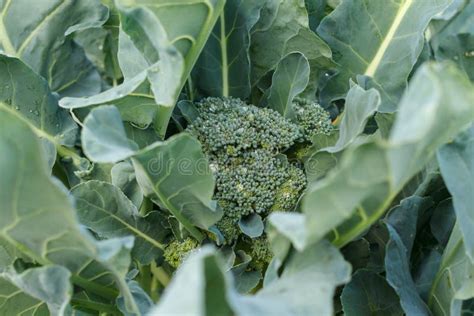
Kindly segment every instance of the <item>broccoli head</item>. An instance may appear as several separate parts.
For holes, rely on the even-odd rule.
[[[306,176],[300,165],[289,160],[287,154],[295,143],[302,144],[316,134],[327,133],[332,128],[329,116],[319,105],[299,99],[295,101],[296,118],[293,122],[271,109],[257,107],[235,98],[207,98],[195,104],[197,116],[188,127],[187,131],[199,139],[208,157],[216,179],[216,187],[214,196],[224,213],[223,217],[216,225],[228,244],[235,243],[242,235],[239,225],[239,221],[250,214],[257,213],[264,219],[271,211],[293,211],[306,185]],[[271,252],[258,251],[267,239],[262,237],[255,239],[256,245],[251,248],[257,258],[271,258]],[[270,261],[258,259],[262,262]]]

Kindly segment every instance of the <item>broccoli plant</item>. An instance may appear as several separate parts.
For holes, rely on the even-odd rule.
[[[0,315],[197,315],[241,316],[280,315],[472,315],[474,310],[474,164],[474,59],[473,0],[109,0],[0,0]]]

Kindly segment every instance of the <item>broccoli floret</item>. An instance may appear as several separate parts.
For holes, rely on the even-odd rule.
[[[300,98],[296,98],[293,102],[293,106],[295,111],[296,116],[296,120],[298,124],[301,128],[302,138],[305,141],[310,142],[315,135],[321,134],[328,135],[332,132],[333,128],[330,118],[329,113],[323,109],[320,105],[315,102]]]
[[[198,248],[199,244],[196,240],[188,237],[181,241],[175,240],[167,245],[163,255],[165,260],[170,266],[177,269],[180,265],[189,254],[197,248]]]
[[[231,243],[235,242],[241,233],[240,229],[238,225],[239,218],[231,217],[224,212],[223,216],[216,225],[219,230],[222,234],[227,244],[231,244]],[[225,202],[220,200],[219,203],[224,210],[228,210],[231,209],[231,206],[224,206]]]
[[[197,104],[196,108],[199,115],[187,129],[200,140],[207,155],[216,179],[216,188],[214,196],[223,210],[224,216],[216,225],[228,244],[233,243],[242,234],[238,224],[240,219],[253,213],[257,213],[264,218],[270,212],[274,210],[292,210],[297,202],[306,184],[305,175],[303,170],[289,162],[283,152],[291,146],[302,137],[301,129],[298,125],[283,117],[276,111],[247,104],[240,100],[232,98],[207,98]]]
[[[239,218],[254,213],[264,213],[271,209],[272,206],[275,202],[276,194],[279,190],[280,186],[284,184],[291,175],[293,168],[288,163],[284,163],[279,160],[266,151],[258,150],[244,154],[240,163],[234,164],[230,163],[222,167],[216,177],[217,183],[215,197],[221,201],[226,201],[224,211],[230,218]]]
[[[306,186],[307,182],[305,172],[298,167],[294,165],[289,165],[287,171],[286,176],[287,174],[286,180],[280,185],[275,193],[275,198],[274,203],[271,207],[272,211],[292,211],[296,205],[302,192]]]
[[[251,240],[250,252],[250,256],[252,257],[251,267],[258,270],[264,270],[268,265],[273,258],[273,254],[270,247],[267,237],[263,235],[259,237]]]
[[[207,152],[218,155],[220,159],[231,157],[239,157],[243,151],[261,148],[271,151],[278,151],[289,147],[301,136],[299,128],[273,110],[265,108],[260,108],[246,103],[236,98],[207,98],[196,104],[199,116],[188,129],[193,134],[203,143]]]

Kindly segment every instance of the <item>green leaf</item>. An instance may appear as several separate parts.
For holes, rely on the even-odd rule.
[[[452,142],[445,145],[438,150],[438,160],[440,165],[441,173],[448,189],[453,197],[453,202],[458,224],[464,239],[464,246],[470,259],[474,264],[474,214],[473,210],[474,202],[474,181],[474,124],[469,129],[460,135]]]
[[[235,0],[227,2],[201,54],[193,71],[194,72],[193,81],[198,88],[207,96],[231,96],[246,99],[250,93],[250,58],[249,54],[250,42],[250,30],[255,24],[260,16],[260,12],[265,0]]]
[[[327,13],[326,7],[328,1],[326,0],[305,0],[305,2],[306,8],[308,12],[310,29],[316,32],[316,30],[321,21]]]
[[[426,165],[434,155],[437,148],[463,130],[464,126],[474,119],[474,109],[471,105],[474,101],[474,91],[471,84],[464,75],[451,64],[428,64],[420,68],[411,82],[411,86],[402,99],[399,112],[388,142],[378,141],[360,144],[346,149],[337,168],[324,179],[310,184],[302,201],[302,210],[307,215],[305,225],[309,240],[318,240],[331,231],[336,245],[343,245],[359,235],[382,215],[404,185]],[[420,122],[419,117],[425,118]]]
[[[443,60],[447,59],[452,60],[462,69],[464,70],[469,77],[471,81],[474,81],[474,29],[471,34],[467,34],[463,33],[460,34],[448,36],[442,39],[437,50],[435,52],[435,58],[438,60]]]
[[[380,96],[376,89],[365,90],[356,84],[353,84],[347,95],[343,114],[338,133],[333,133],[329,136],[323,135],[317,135],[314,139],[312,146],[308,148],[304,163],[308,181],[313,181],[320,178],[336,165],[339,157],[339,153],[356,141],[362,141],[361,137],[367,122],[374,114],[377,110],[380,104]]]
[[[295,253],[290,258],[280,277],[276,279],[252,296],[238,294],[232,285],[230,274],[225,274],[224,263],[220,256],[211,248],[207,246],[189,256],[178,271],[176,276],[168,287],[162,299],[156,308],[152,310],[151,314],[177,314],[214,315],[309,315],[317,312],[318,315],[333,315],[332,300],[336,286],[348,281],[350,276],[350,265],[346,262],[338,251],[326,242],[308,247],[305,251]]]
[[[365,90],[356,84],[354,84],[349,91],[347,95],[342,120],[339,129],[339,138],[334,146],[324,148],[323,150],[332,153],[339,152],[351,144],[363,132],[367,122],[374,114],[377,111],[380,104],[380,94],[374,89]]]
[[[349,86],[349,79],[356,80],[359,75],[370,77],[368,88],[373,87],[380,91],[382,102],[380,108],[380,112],[391,112],[396,110],[398,102],[406,86],[407,79],[423,47],[423,33],[429,22],[435,15],[442,12],[449,4],[450,0],[405,0],[394,2],[348,0],[342,2],[331,14],[325,17],[318,28],[318,33],[336,53],[334,59],[339,65],[337,73],[329,81],[321,92],[322,104],[328,104],[333,100],[344,98]],[[358,30],[356,32],[347,30]]]
[[[0,49],[4,53],[22,60],[36,72],[47,80],[52,90],[63,95],[91,95],[100,91],[100,78],[97,71],[86,57],[82,49],[68,35],[74,32],[100,26],[107,20],[108,10],[96,0],[72,1],[61,0],[38,2],[32,2],[28,0],[5,0],[0,5]]]
[[[119,80],[123,76],[119,66],[117,53],[118,49],[119,26],[120,22],[117,10],[112,0],[105,0],[101,3],[109,8],[109,12],[108,19],[101,28],[93,28],[74,33],[74,41],[78,43],[84,50],[88,58],[102,74],[112,80],[112,82]]]
[[[54,265],[29,269],[19,274],[12,268],[0,274],[0,314],[5,315],[51,315],[55,316],[66,315],[69,303],[72,293],[72,287],[69,280],[71,274],[66,268],[59,266]]]
[[[340,253],[326,241],[311,246],[300,252],[295,252],[290,256],[280,277],[265,285],[264,288],[251,297],[247,296],[238,297],[233,305],[237,315],[310,315],[316,313],[320,315],[334,315],[332,300],[336,287],[349,281],[351,272],[350,265],[345,261]]]
[[[208,167],[208,160],[202,151],[200,142],[185,132],[172,137],[166,141],[157,143],[136,154],[131,158],[136,172],[137,180],[145,195],[150,197],[169,211],[176,217],[197,240],[203,240],[203,234],[193,226],[197,226],[206,230],[221,218],[222,212],[211,199],[213,195],[215,182],[212,173]]]
[[[90,97],[69,97],[63,98],[59,101],[59,105],[67,109],[75,109],[106,104],[114,104],[120,111],[122,118],[137,125],[146,127],[152,123],[157,115],[158,109],[155,98],[151,90],[150,84],[147,78],[148,72],[158,72],[161,64],[155,63],[132,78],[126,80],[120,85]],[[135,55],[128,58],[135,58]]]
[[[21,252],[10,244],[9,244],[4,240],[0,239],[0,273],[7,269],[9,266],[13,265],[13,264],[17,258],[28,259],[26,258],[22,258],[22,256]]]
[[[474,33],[474,14],[474,3],[470,1],[463,1],[456,0],[451,3],[451,6],[443,13],[451,15],[451,19],[441,16],[439,20],[433,20],[430,26],[430,31],[434,33],[430,40],[430,43],[434,52],[438,50],[440,44],[448,37],[463,33],[468,34]]]
[[[453,202],[451,197],[440,202],[436,207],[431,218],[430,223],[430,228],[433,235],[441,246],[445,247],[447,244],[451,233],[456,221],[456,217],[454,209]],[[439,156],[439,150],[438,153]]]
[[[124,295],[128,295],[124,282],[125,273],[121,267],[125,265],[127,269],[130,263],[129,252],[133,245],[133,239],[117,239],[96,243],[80,226],[70,199],[63,185],[51,177],[38,140],[26,122],[6,108],[0,108],[0,172],[2,176],[0,180],[0,204],[3,208],[0,220],[0,238],[40,264],[57,264],[66,267],[73,275],[73,281],[86,289],[110,298],[116,296],[115,290],[107,287],[116,283]],[[128,299],[127,305],[131,311],[135,309],[133,299]],[[122,262],[121,266],[117,265],[117,259]],[[21,139],[21,146],[17,143]]]
[[[211,315],[229,316],[234,315],[226,295],[227,289],[228,278],[225,273],[223,260],[211,246],[205,246],[198,251],[191,254],[180,267],[172,281],[168,286],[158,305],[149,312],[153,315],[194,315],[198,316]]]
[[[384,205],[391,190],[387,175],[390,165],[385,159],[386,151],[383,145],[376,143],[366,143],[354,148],[346,149],[337,168],[330,172],[323,180],[314,182],[310,184],[302,200],[302,210],[306,214],[305,225],[307,238],[318,240],[333,230],[334,236],[330,236],[338,246],[342,246],[361,233],[381,216],[388,205]],[[343,231],[348,230],[341,235],[334,229],[353,216],[353,222],[348,224],[348,228],[342,227]]]
[[[392,315],[403,315],[403,312],[400,307],[398,296],[394,291],[387,283],[384,278],[373,272],[366,270],[358,270],[352,277],[351,281],[342,289],[341,302],[343,307],[344,315],[351,316],[368,315],[379,316]]]
[[[417,196],[413,196],[402,201],[399,206],[391,210],[385,222],[390,236],[390,239],[386,246],[385,260],[386,278],[388,282],[400,297],[400,304],[407,315],[429,315],[430,313],[426,305],[419,295],[411,273],[410,257],[415,239],[418,219],[433,203],[430,198],[422,198]]]
[[[291,241],[293,245],[298,251],[302,251],[304,249],[306,240],[307,238],[305,229],[299,229],[304,226],[305,216],[299,213],[277,212],[272,212],[268,218],[270,225],[269,229],[269,233],[274,229],[278,234],[283,236]]]
[[[116,187],[108,183],[93,180],[81,184],[73,188],[71,192],[76,201],[77,212],[80,222],[93,230],[96,234],[102,238],[110,238],[130,236],[135,236],[135,243],[132,252],[132,256],[138,260],[141,264],[148,264],[160,254],[164,248],[163,241],[169,231],[161,225],[165,222],[165,218],[157,212],[150,212],[144,217],[140,216],[137,209],[125,195]]]
[[[335,146],[339,136],[339,130],[335,130],[329,135],[316,135],[313,137],[311,146],[307,148],[303,159],[308,182],[312,182],[321,178],[327,174],[329,170],[333,169],[337,164],[337,163],[340,158],[340,153],[330,153],[321,149]]]
[[[317,180],[323,176],[336,165],[341,152],[348,146],[357,141],[363,141],[362,134],[367,123],[377,110],[380,104],[380,96],[376,89],[365,90],[356,84],[353,84],[346,98],[345,107],[339,127],[338,133],[333,133],[329,136],[323,135],[318,135],[314,138],[312,146],[307,149],[306,156],[304,161],[307,178],[310,182]]]
[[[134,300],[137,304],[140,314],[133,314],[129,313],[127,309],[125,304],[126,304],[125,300],[123,296],[119,296],[117,299],[117,306],[121,312],[125,315],[146,315],[153,306],[153,302],[148,295],[140,286],[136,281],[128,281],[127,284],[130,290],[131,295],[133,296]]]
[[[400,187],[402,183],[407,181],[426,164],[432,159],[434,151],[441,145],[449,141],[468,126],[474,118],[474,109],[471,105],[474,101],[474,93],[473,86],[463,72],[450,63],[432,63],[420,68],[411,82],[411,86],[401,100],[397,117],[391,132],[390,141],[393,148],[390,152],[390,157],[395,187]],[[422,122],[417,118],[423,117]]]
[[[235,255],[232,249],[233,261],[228,265],[232,267],[230,270],[234,279],[235,288],[237,292],[242,294],[246,294],[258,286],[262,278],[262,274],[261,271],[250,270],[249,266],[252,260],[252,257],[239,249]],[[237,256],[237,264],[235,264],[235,260]]]
[[[375,115],[375,120],[377,124],[378,130],[383,138],[386,139],[389,137],[391,128],[392,128],[394,120],[395,120],[396,116],[394,113],[385,113],[377,112]]]
[[[278,0],[276,1],[267,1],[261,12],[260,18],[253,28],[251,34],[251,46],[250,50],[251,66],[251,82],[252,86],[256,86],[265,76],[276,68],[280,60],[289,53],[296,52],[302,53],[308,60],[310,67],[310,79],[307,90],[304,94],[310,98],[314,98],[314,94],[317,87],[317,82],[321,74],[326,70],[334,66],[331,60],[332,55],[330,50],[326,43],[319,38],[316,34],[309,29],[308,15],[305,6],[304,0]]]
[[[84,152],[89,159],[94,162],[105,163],[114,163],[124,159],[132,155],[138,149],[138,145],[134,142],[128,139],[122,121],[120,114],[115,106],[102,106],[92,110],[88,115],[84,121],[82,131],[82,147]]]
[[[283,116],[287,118],[294,118],[295,113],[292,104],[293,100],[296,96],[304,91],[309,82],[310,68],[308,61],[304,55],[298,52],[287,54],[280,62],[279,62],[272,77],[272,84],[268,91],[268,96],[265,102],[266,106],[278,112]]]
[[[471,261],[464,246],[462,235],[458,225],[456,225],[451,236],[443,255],[441,265],[432,286],[429,297],[428,304],[431,310],[435,316],[442,315],[460,315],[463,301],[474,297],[473,279],[474,271],[474,265]]]
[[[254,238],[258,237],[262,235],[264,230],[264,224],[260,215],[254,213],[245,218],[241,218],[238,223],[241,230],[244,234],[252,238]]]
[[[138,209],[142,205],[143,199],[143,193],[137,182],[133,166],[129,161],[125,161],[117,164],[112,167],[111,172],[111,183],[115,186],[119,188],[130,200]]]
[[[24,119],[39,135],[44,137],[55,144],[71,146],[75,144],[77,130],[77,126],[66,111],[58,107],[57,97],[52,94],[46,81],[22,62],[16,58],[0,55],[0,108],[9,108],[18,116]]]
[[[145,0],[132,2],[122,0],[117,2],[121,21],[121,27],[128,37],[122,35],[121,40],[129,40],[126,44],[120,46],[118,54],[124,56],[118,60],[122,63],[126,61],[124,73],[126,79],[123,84],[90,98],[66,98],[61,100],[61,107],[73,108],[110,103],[114,103],[122,111],[116,100],[121,99],[124,104],[124,109],[137,104],[129,97],[134,95],[154,99],[155,106],[148,110],[149,118],[141,118],[141,122],[153,123],[160,135],[164,136],[174,107],[180,93],[224,5],[224,0],[218,0],[211,2],[200,0],[194,0],[183,2],[177,2],[170,6],[165,0],[161,0],[150,6]],[[136,90],[141,84],[145,85],[146,94]],[[202,14],[192,14],[194,8],[202,8]],[[137,123],[137,119],[132,114],[130,121]],[[179,19],[169,18],[179,14]],[[121,52],[120,49],[126,48],[128,52]],[[142,100],[146,104],[151,101]],[[130,59],[136,60],[131,64]],[[123,114],[124,119],[128,120]]]
[[[44,158],[40,153],[40,149],[38,141],[32,132],[24,122],[5,109],[1,109],[0,140],[1,155],[0,168],[2,175],[0,182],[1,191],[0,198],[0,204],[4,207],[0,221],[2,229],[1,237],[39,262],[53,262],[67,266],[73,271],[78,270],[88,259],[88,255],[93,255],[93,250],[88,241],[79,230],[73,209],[63,187],[51,179]],[[79,249],[82,253],[79,257],[74,256]],[[21,138],[21,146],[16,145]]]

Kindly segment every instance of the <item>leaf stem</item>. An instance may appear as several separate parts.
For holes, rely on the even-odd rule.
[[[69,148],[55,143],[58,155],[63,158],[70,158],[73,160],[73,164],[77,166],[80,166],[82,157],[76,153],[76,152]]]
[[[190,76],[187,80],[187,87],[188,99],[192,102],[194,102],[194,98],[195,98],[194,94],[194,90],[193,83],[191,78]]]
[[[144,197],[143,201],[140,207],[139,214],[142,216],[146,216],[151,210],[152,212],[153,207],[153,203],[152,202],[149,198],[145,197]]]
[[[227,40],[225,26],[225,11],[223,10],[220,15],[220,43],[222,63],[222,96],[224,97],[228,97],[229,95],[228,68],[227,44]]]
[[[143,265],[139,267],[139,279],[136,280],[139,281],[140,286],[150,295],[152,293],[150,292],[151,288],[152,276],[151,270],[149,265]]]
[[[163,268],[162,266],[158,267],[155,262],[153,262],[150,267],[151,269],[151,271],[154,277],[159,283],[165,287],[169,284],[170,280],[170,276],[168,274]]]
[[[361,223],[360,223],[347,232],[344,232],[343,236],[340,236],[332,241],[333,245],[339,248],[341,248],[364,232],[365,230],[384,214],[387,208],[389,207],[397,194],[391,193],[388,197],[374,213]]]
[[[83,299],[77,299],[73,298],[72,300],[71,298],[71,305],[76,308],[81,307],[86,309],[95,311],[100,312],[105,312],[109,313],[113,315],[121,315],[120,311],[114,306],[112,305],[100,303]]]
[[[51,135],[48,134],[44,131],[34,125],[22,116],[8,106],[0,104],[1,107],[7,111],[23,122],[31,128],[31,129],[38,137],[46,139],[55,145],[58,154],[62,157],[70,157],[76,165],[80,165],[82,157],[72,150],[58,143],[57,139]]]
[[[107,299],[115,300],[118,295],[119,295],[118,291],[98,284],[88,280],[76,275],[72,275],[74,276],[71,276],[71,281],[76,285],[80,287],[89,292],[90,292]]]

